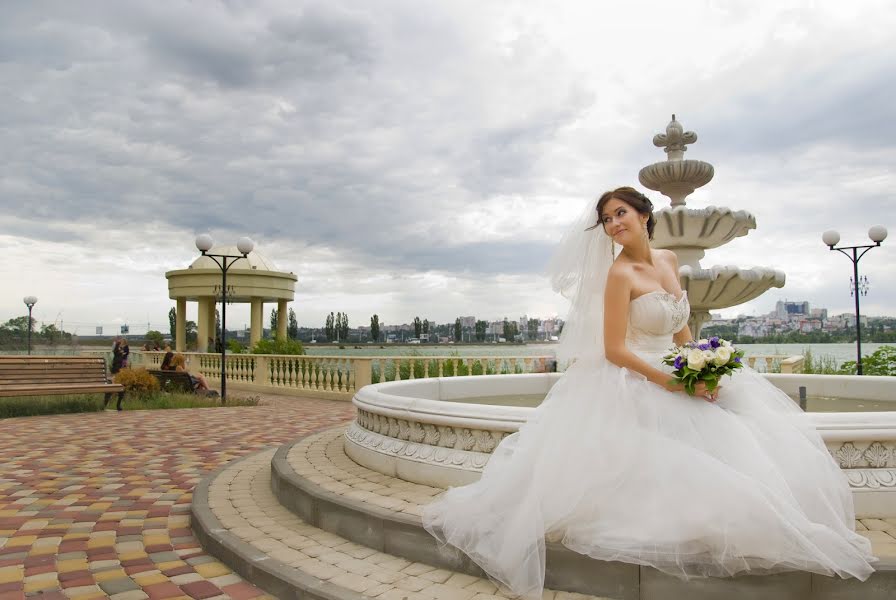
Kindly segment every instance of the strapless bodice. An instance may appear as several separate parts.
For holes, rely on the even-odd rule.
[[[645,293],[631,301],[629,309],[629,320],[626,338],[626,344],[629,349],[639,354],[665,354],[673,345],[672,336],[686,325],[690,310],[685,290],[677,300],[674,295],[663,291]]]

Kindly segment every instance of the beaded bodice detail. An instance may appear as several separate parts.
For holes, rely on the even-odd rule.
[[[632,351],[648,353],[665,353],[672,345],[672,336],[686,325],[690,310],[686,292],[679,298],[667,292],[658,291],[645,294],[631,301],[626,339],[626,344]]]

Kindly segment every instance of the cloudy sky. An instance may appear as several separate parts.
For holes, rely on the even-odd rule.
[[[168,329],[167,270],[186,267],[197,255],[193,237],[206,231],[223,244],[247,234],[280,269],[297,273],[295,310],[301,325],[321,326],[328,311],[348,311],[352,325],[366,324],[374,311],[388,324],[410,322],[415,315],[443,322],[464,314],[485,318],[563,315],[567,304],[551,292],[543,271],[559,236],[584,202],[608,188],[636,183],[639,168],[666,158],[651,142],[673,114],[700,138],[686,156],[715,164],[715,179],[689,198],[690,207],[723,206],[753,212],[759,227],[749,235],[708,253],[703,265],[771,266],[786,271],[787,285],[723,314],[765,314],[778,299],[802,300],[840,312],[851,311],[849,261],[822,245],[820,232],[837,227],[846,243],[866,243],[868,227],[880,223],[895,232],[896,58],[892,42],[896,11],[887,0],[791,2],[712,1],[658,2],[357,1],[64,2],[9,2],[0,21],[0,279],[0,320],[25,314],[22,296],[38,295],[35,318],[86,335],[96,326]],[[873,286],[862,307],[870,315],[896,315],[896,234],[860,262]],[[230,327],[248,322],[247,307],[228,310]],[[652,191],[656,205],[669,201]]]

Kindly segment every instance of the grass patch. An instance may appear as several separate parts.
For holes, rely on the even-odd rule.
[[[92,395],[70,395],[27,397],[8,397],[0,398],[0,418],[5,418],[54,414],[61,414],[102,411],[103,407],[103,397],[100,393]]]
[[[103,411],[103,394],[82,395],[41,396],[27,397],[0,398],[0,418],[93,412]],[[152,392],[143,394],[126,394],[122,404],[123,410],[145,410],[216,407],[221,406],[220,398],[210,398],[193,394],[179,393]],[[259,402],[259,397],[228,396],[226,406],[256,406]],[[118,395],[113,394],[106,408],[115,409]]]

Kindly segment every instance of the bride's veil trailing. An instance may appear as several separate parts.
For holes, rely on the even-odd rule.
[[[596,210],[597,200],[589,200],[582,212],[562,238],[549,266],[548,271],[553,289],[571,301],[570,308],[564,324],[556,354],[559,365],[567,365],[573,360],[585,360],[592,364],[604,356],[603,326],[604,292],[608,273],[614,259],[612,240],[605,233]]]

